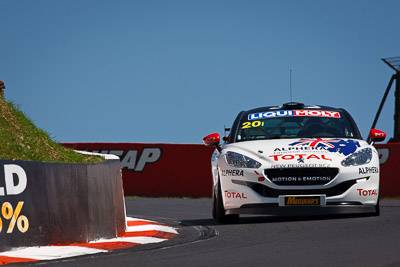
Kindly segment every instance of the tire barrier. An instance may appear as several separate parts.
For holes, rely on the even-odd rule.
[[[126,195],[152,196],[193,197],[210,197],[212,185],[211,170],[211,158],[214,148],[198,144],[167,144],[133,143],[68,143],[63,145],[71,148],[108,154],[115,154],[121,158],[121,163],[124,191]],[[381,172],[380,197],[389,197],[400,196],[400,179],[396,177],[397,169],[397,165],[400,160],[400,143],[375,144],[380,154]]]
[[[40,162],[12,160],[0,160],[0,239],[0,251],[5,251],[17,247],[22,247],[81,243],[103,238],[113,238],[123,235],[125,231],[125,209],[119,160],[107,160],[101,163],[91,164],[46,163]]]
[[[122,176],[125,195],[180,197],[211,197],[212,188],[211,171],[211,158],[214,148],[206,147],[201,144],[160,144],[138,143],[63,143],[64,146],[78,150],[82,150],[99,153],[116,155],[120,157],[121,161]]]

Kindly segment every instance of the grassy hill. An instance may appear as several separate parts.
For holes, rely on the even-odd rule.
[[[65,148],[52,140],[46,132],[36,127],[32,121],[26,117],[24,113],[21,111],[12,103],[7,102],[3,97],[0,97],[0,159],[27,160],[31,161],[54,162],[77,163],[91,163],[100,162],[105,159],[101,157],[93,156],[88,156],[77,153],[71,149]]]

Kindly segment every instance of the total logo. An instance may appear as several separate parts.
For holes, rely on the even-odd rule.
[[[311,159],[324,160],[329,161],[333,161],[324,154],[320,155],[312,154],[279,154],[275,155],[270,155],[269,157],[273,158],[275,162],[276,161],[285,160],[289,160],[298,159],[296,160],[300,163],[304,163],[304,160],[307,159],[307,160]]]
[[[359,196],[377,196],[377,190],[375,189],[371,190],[357,189],[357,190],[359,194]]]
[[[247,199],[247,198],[244,193],[241,193],[234,191],[225,190],[224,193],[225,194],[225,198],[232,199]]]

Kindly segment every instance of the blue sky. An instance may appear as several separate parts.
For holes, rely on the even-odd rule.
[[[352,114],[365,139],[393,71],[379,59],[400,56],[399,14],[400,0],[306,1],[251,1],[131,0],[0,0],[1,17],[0,22],[0,79],[6,83],[5,98],[19,105],[35,124],[49,133],[57,142],[134,142],[157,143],[200,143],[203,136],[213,132],[223,133],[223,125],[230,126],[239,111],[261,106],[278,105],[290,101],[290,69],[292,73],[293,101],[346,108]],[[393,136],[394,91],[393,87],[376,128],[386,131],[389,137]]]

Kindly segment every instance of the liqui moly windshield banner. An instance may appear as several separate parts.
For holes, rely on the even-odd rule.
[[[257,113],[249,114],[248,116],[248,120],[264,119],[271,118],[279,117],[298,116],[323,117],[338,118],[340,118],[340,113],[335,111],[310,110],[279,110],[275,111],[270,111]]]

